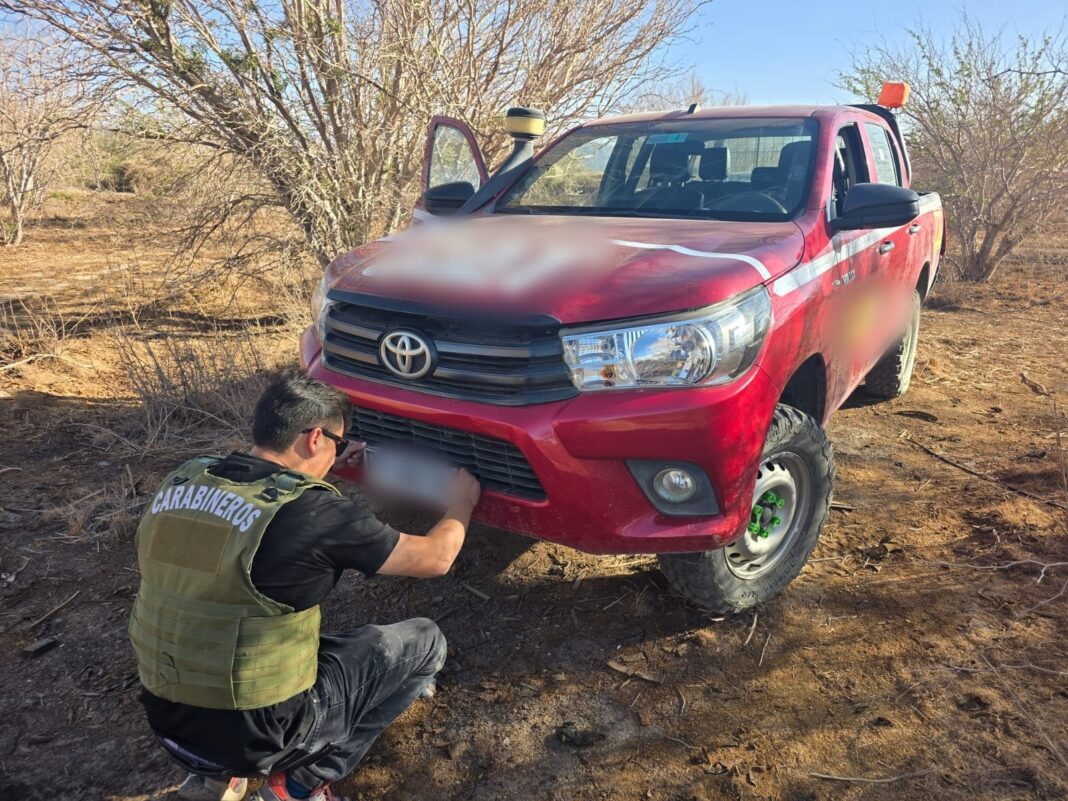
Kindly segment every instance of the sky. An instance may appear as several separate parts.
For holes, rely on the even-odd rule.
[[[693,19],[694,27],[687,40],[673,48],[668,59],[684,69],[693,67],[706,88],[743,94],[751,104],[799,103],[824,105],[857,100],[833,85],[840,70],[849,65],[851,53],[879,40],[905,41],[905,28],[923,22],[939,36],[948,36],[963,11],[988,29],[1001,30],[1010,36],[1018,33],[1031,36],[1068,26],[1068,0],[821,0],[713,0]],[[0,23],[10,16],[0,11]]]
[[[683,65],[692,64],[706,88],[741,92],[751,104],[806,103],[827,104],[856,100],[833,86],[839,71],[850,63],[850,53],[884,37],[893,42],[905,39],[904,28],[922,21],[938,35],[949,35],[962,10],[988,29],[1003,29],[1007,35],[1031,35],[1058,29],[1068,13],[1068,4],[1061,0],[896,0],[889,2],[866,2],[857,0],[715,0],[700,12],[690,41],[676,47],[671,57]]]

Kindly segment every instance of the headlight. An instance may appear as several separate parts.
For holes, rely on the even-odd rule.
[[[325,273],[320,282],[311,294],[310,304],[312,320],[317,323],[322,313],[327,290],[326,285],[326,278]]]
[[[326,282],[325,274],[318,286],[313,290],[310,303],[312,318],[313,323],[316,325],[320,340],[323,340],[325,333],[324,327],[325,321],[325,317],[332,303],[327,297],[328,288]]]
[[[589,330],[563,335],[564,356],[574,385],[581,390],[659,386],[691,386],[724,384],[743,374],[753,363],[769,328],[771,313],[770,298],[765,288],[761,286],[723,303],[673,319],[657,319],[624,327]]]

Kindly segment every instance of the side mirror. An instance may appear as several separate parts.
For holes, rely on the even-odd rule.
[[[433,215],[450,215],[456,213],[470,197],[474,196],[475,188],[471,183],[466,181],[461,181],[437,185],[426,190],[422,197],[424,210]]]
[[[919,195],[911,189],[888,184],[866,183],[858,183],[848,190],[841,215],[830,222],[835,230],[851,230],[900,226],[909,222],[919,216]]]

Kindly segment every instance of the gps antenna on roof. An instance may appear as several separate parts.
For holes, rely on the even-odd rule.
[[[687,109],[687,114],[694,114],[698,109],[700,105],[696,102],[691,103]]]

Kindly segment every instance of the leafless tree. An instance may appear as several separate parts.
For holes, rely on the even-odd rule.
[[[926,27],[911,30],[908,45],[882,44],[856,53],[851,71],[841,76],[840,84],[860,96],[874,99],[883,80],[904,80],[911,84],[911,98],[900,113],[921,183],[940,192],[945,203],[950,234],[958,247],[950,249],[949,261],[963,280],[988,281],[1011,252],[1064,205],[1068,195],[1068,85],[1066,39],[1060,30],[1035,41],[1019,37],[1009,44],[1002,33],[991,33],[964,15],[947,44],[940,43]]]
[[[9,246],[20,245],[26,219],[40,204],[54,170],[53,154],[58,142],[73,132],[86,129],[107,98],[108,83],[92,70],[84,50],[49,39],[15,35],[9,31],[0,42],[0,197],[4,206],[0,218],[0,243]]]
[[[198,129],[193,137],[248,160],[302,229],[309,247],[324,264],[334,255],[398,225],[410,206],[422,155],[421,138],[432,113],[447,113],[470,122],[494,159],[507,144],[494,136],[505,107],[522,103],[545,108],[555,129],[613,106],[647,82],[659,82],[672,72],[660,57],[665,47],[687,32],[690,16],[705,0],[457,0],[375,0],[87,0],[0,0],[0,8],[43,22],[100,53],[128,82],[182,112]]]
[[[673,108],[683,108],[695,103],[700,107],[749,105],[748,96],[743,92],[736,90],[722,90],[710,88],[695,71],[684,76],[670,80],[658,86],[647,86],[627,100],[623,107],[627,111],[633,112],[652,111]]]

